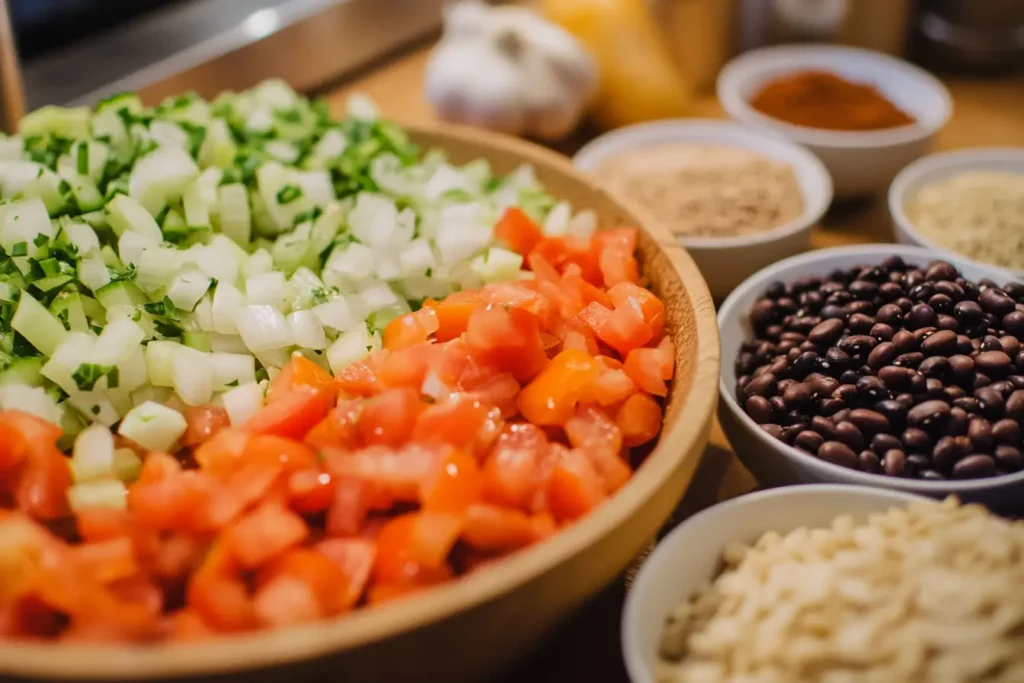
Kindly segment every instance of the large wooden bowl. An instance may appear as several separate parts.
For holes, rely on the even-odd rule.
[[[665,301],[667,322],[677,350],[677,368],[659,441],[628,485],[588,516],[544,542],[483,571],[410,598],[308,626],[220,640],[212,644],[159,647],[99,647],[0,644],[0,675],[38,679],[113,680],[202,678],[206,680],[231,679],[248,682],[329,680],[357,683],[399,683],[405,681],[469,681],[494,673],[529,651],[567,615],[613,580],[663,524],[687,488],[707,438],[718,391],[719,345],[715,312],[706,285],[693,261],[664,228],[604,192],[560,155],[522,141],[454,127],[412,128],[413,138],[424,147],[444,149],[456,164],[485,157],[497,172],[507,173],[525,162],[532,164],[541,182],[555,195],[598,212],[603,225],[636,225],[644,228],[639,244],[642,268],[653,290]]]

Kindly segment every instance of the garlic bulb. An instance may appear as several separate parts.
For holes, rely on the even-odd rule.
[[[597,67],[592,57],[574,37],[527,8],[511,6],[492,7],[475,0],[468,0],[446,8],[443,36],[429,59],[426,74],[426,95],[441,119],[474,125],[511,134],[528,135],[551,140],[563,137],[574,129],[597,86]]]

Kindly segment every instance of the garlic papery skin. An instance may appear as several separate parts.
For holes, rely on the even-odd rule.
[[[447,121],[467,124],[511,134],[554,140],[564,137],[576,127],[598,85],[597,64],[585,47],[567,32],[527,8],[511,6],[492,7],[475,0],[467,0],[446,8],[443,35],[429,59],[426,71],[426,95],[440,119]]]

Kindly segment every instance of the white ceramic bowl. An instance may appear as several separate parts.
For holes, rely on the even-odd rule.
[[[900,243],[923,246],[952,255],[962,260],[968,258],[941,246],[919,230],[906,214],[905,206],[923,186],[951,176],[974,171],[1002,171],[1024,175],[1024,147],[988,147],[966,149],[929,155],[909,165],[898,174],[891,185],[888,194],[888,206],[893,222],[896,237]],[[1013,270],[1017,277],[1024,277],[1024,270]],[[981,267],[990,265],[977,262]]]
[[[765,266],[808,249],[811,228],[819,222],[832,200],[832,184],[828,172],[817,158],[799,146],[736,123],[715,120],[677,119],[640,124],[619,129],[601,136],[583,147],[573,158],[574,165],[584,171],[593,172],[607,159],[634,149],[671,143],[688,143],[729,146],[749,149],[788,164],[793,168],[804,198],[804,212],[795,220],[767,231],[745,236],[726,238],[679,237],[678,242],[685,246],[700,269],[715,300],[719,301],[748,276]]]
[[[753,335],[748,316],[751,307],[771,282],[778,281],[787,282],[803,276],[826,275],[836,269],[881,262],[886,256],[899,255],[909,263],[926,263],[940,256],[925,248],[902,245],[878,244],[823,249],[787,259],[755,274],[736,289],[719,308],[718,318],[722,348],[720,390],[718,416],[726,435],[741,461],[763,485],[777,485],[818,482],[852,484],[893,489],[935,497],[956,494],[964,500],[984,503],[999,509],[1018,510],[1024,508],[1024,471],[986,479],[935,481],[897,478],[853,470],[829,463],[771,437],[748,416],[735,398],[736,383],[735,364],[742,342]],[[987,277],[1001,284],[1014,278],[1006,272],[953,257],[944,257],[960,270],[967,279],[976,280]]]
[[[722,105],[732,119],[777,133],[807,147],[822,160],[832,176],[837,197],[861,196],[883,190],[903,167],[925,154],[933,147],[936,136],[952,115],[952,101],[946,88],[929,73],[904,61],[873,51],[834,45],[784,45],[747,52],[728,63],[718,77],[717,94]],[[917,120],[913,125],[876,131],[834,131],[793,125],[765,115],[752,108],[748,102],[764,84],[783,75],[808,69],[828,70],[850,80],[875,85],[891,101]]]
[[[815,485],[772,490],[747,495],[712,507],[683,522],[664,538],[640,570],[627,595],[622,624],[622,643],[627,672],[633,683],[655,683],[660,639],[666,619],[676,606],[687,600],[713,579],[719,569],[722,552],[728,544],[735,542],[752,542],[769,530],[784,534],[800,527],[827,528],[835,517],[846,513],[859,520],[895,506],[904,506],[918,497],[904,493],[851,486]]]

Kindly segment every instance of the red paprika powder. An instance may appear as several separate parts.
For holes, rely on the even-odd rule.
[[[863,131],[893,128],[914,123],[915,119],[899,108],[871,85],[849,81],[831,72],[809,70],[786,75],[768,82],[750,99],[750,105],[761,113],[791,124],[821,129],[852,131]]]

